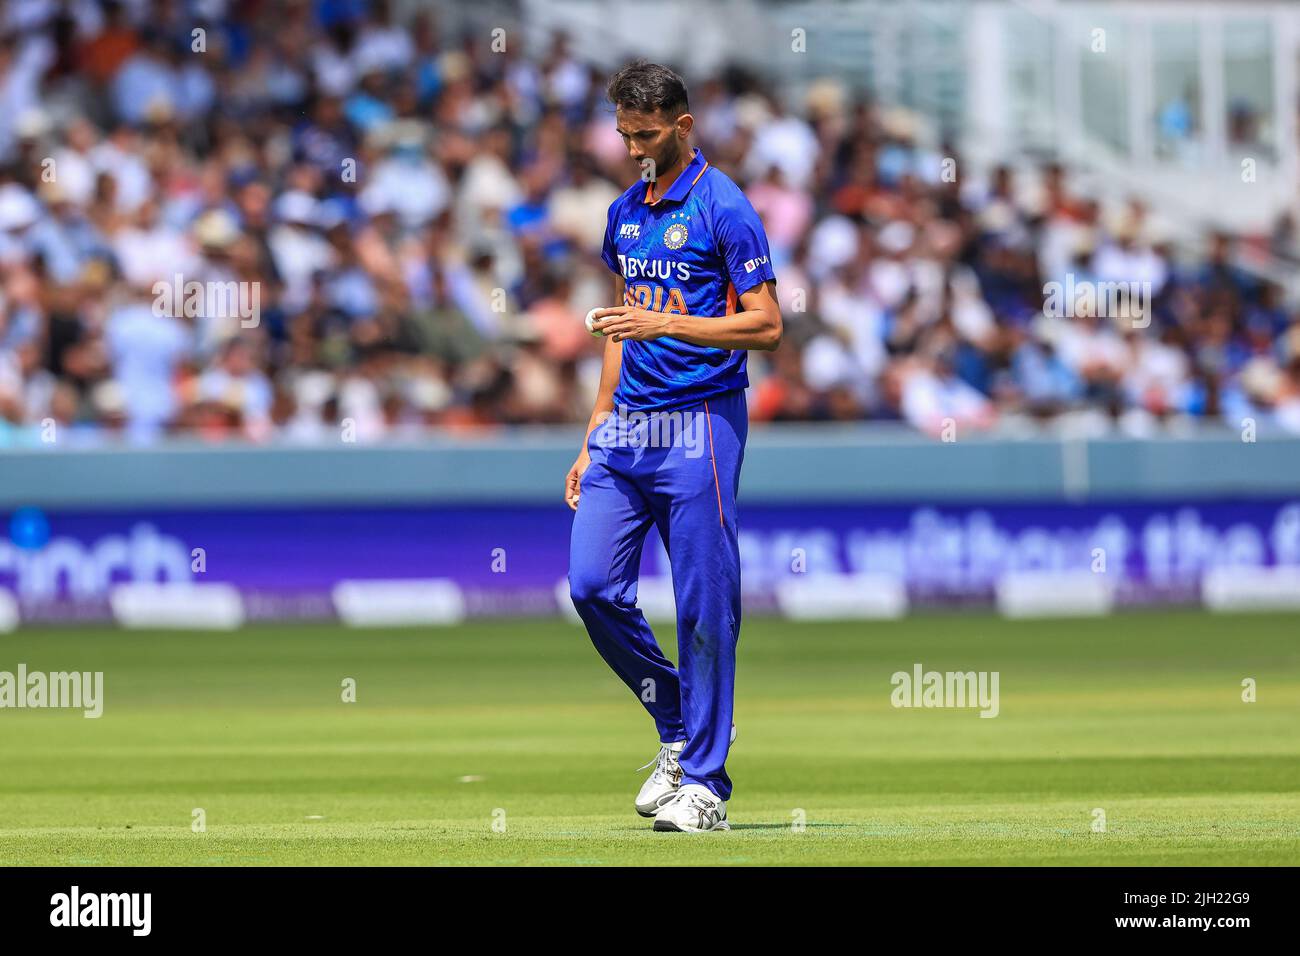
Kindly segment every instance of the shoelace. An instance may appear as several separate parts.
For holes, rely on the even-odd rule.
[[[656,756],[648,763],[639,768],[635,772],[640,772],[653,766],[657,766],[655,770],[669,776],[668,762],[671,752],[668,746],[664,745],[660,750]]]

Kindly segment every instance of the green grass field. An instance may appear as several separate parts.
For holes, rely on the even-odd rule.
[[[450,630],[352,631],[326,626],[255,627],[236,633],[129,633],[107,629],[23,631],[0,637],[0,670],[103,670],[106,708],[98,721],[72,711],[0,710],[0,864],[337,864],[532,865],[669,864],[1300,864],[1300,619],[1294,616],[1214,616],[1182,612],[1133,614],[1097,621],[1008,622],[989,616],[926,616],[895,623],[797,624],[773,620],[747,621],[741,639],[730,834],[655,834],[630,806],[657,744],[653,727],[631,694],[605,669],[580,628],[554,620],[478,623]],[[1000,715],[982,720],[974,710],[894,709],[889,675],[919,662],[928,670],[994,670],[1000,673]],[[1256,679],[1259,700],[1243,703],[1241,682]],[[356,680],[357,702],[342,703],[342,681]],[[205,811],[207,832],[192,832],[193,809]],[[1106,832],[1093,832],[1094,808],[1105,810]]]

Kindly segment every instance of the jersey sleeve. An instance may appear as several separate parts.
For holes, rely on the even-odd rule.
[[[602,258],[610,270],[621,277],[622,273],[617,257],[617,251],[614,239],[614,223],[616,219],[616,213],[618,202],[614,202],[609,208],[607,215],[607,222],[602,249]]]
[[[761,220],[749,200],[737,189],[734,196],[716,212],[714,225],[718,248],[724,259],[731,282],[739,295],[764,282],[775,279],[767,238]]]

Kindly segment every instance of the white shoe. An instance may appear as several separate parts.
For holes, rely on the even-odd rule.
[[[660,808],[673,799],[678,791],[682,775],[682,770],[678,762],[678,755],[684,745],[684,740],[669,744],[663,744],[655,760],[641,768],[655,767],[637,795],[635,805],[637,813],[644,817],[654,817]]]
[[[705,787],[697,784],[687,784],[679,788],[675,797],[656,814],[653,829],[657,831],[682,832],[700,832],[725,831],[730,829],[726,816],[726,804]]]
[[[638,793],[635,803],[637,813],[644,817],[652,817],[677,794],[682,776],[682,770],[678,762],[678,756],[684,745],[684,740],[669,744],[662,744],[660,751],[655,760],[638,769],[643,770],[654,767],[653,771]],[[737,737],[736,725],[732,723],[730,735],[730,743],[734,743]]]

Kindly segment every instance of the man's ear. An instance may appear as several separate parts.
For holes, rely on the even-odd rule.
[[[688,137],[692,130],[694,121],[692,114],[688,113],[684,113],[676,120],[676,132],[679,138],[684,139]]]

